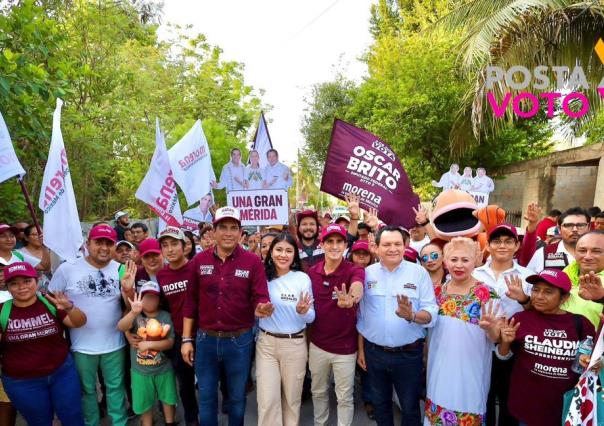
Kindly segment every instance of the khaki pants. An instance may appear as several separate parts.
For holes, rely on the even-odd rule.
[[[299,422],[302,389],[306,370],[306,364],[308,357],[306,338],[291,339],[287,338],[277,338],[260,331],[256,347],[256,370],[258,413],[258,426],[297,426]]]
[[[311,373],[311,386],[314,410],[314,426],[327,426],[329,417],[329,390],[331,371],[333,371],[337,401],[337,408],[338,426],[350,426],[353,420],[354,412],[354,382],[357,354],[344,355],[332,354],[321,349],[311,343],[309,351],[309,366]]]

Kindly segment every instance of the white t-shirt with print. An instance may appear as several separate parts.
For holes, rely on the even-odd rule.
[[[117,324],[122,315],[121,300],[121,294],[118,270],[120,264],[112,260],[109,264],[100,270],[94,267],[84,258],[79,258],[73,263],[66,262],[60,265],[53,276],[48,289],[53,292],[58,291],[65,292],[68,298],[80,309],[86,314],[87,322],[83,327],[70,329],[73,351],[93,355],[109,353],[126,346],[123,334],[117,330]]]

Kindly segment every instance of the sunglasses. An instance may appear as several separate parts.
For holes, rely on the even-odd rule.
[[[436,260],[440,257],[439,253],[435,252],[432,252],[428,255],[424,255],[420,257],[421,261],[424,263],[425,263],[429,260]]]

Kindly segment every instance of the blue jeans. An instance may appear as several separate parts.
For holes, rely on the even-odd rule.
[[[374,414],[378,426],[393,426],[394,422],[392,406],[392,391],[393,385],[401,406],[401,425],[420,425],[421,420],[419,403],[422,387],[423,343],[416,348],[400,352],[386,352],[376,347],[365,339],[365,355],[372,400],[375,409]]]
[[[204,426],[217,426],[218,422],[217,404],[218,400],[217,391],[219,376],[219,361],[223,363],[227,377],[229,426],[243,426],[246,401],[246,386],[250,371],[252,354],[255,347],[253,334],[251,330],[235,338],[219,338],[210,336],[201,331],[197,335],[195,355],[195,370],[198,383],[199,397],[199,410],[200,424]]]
[[[29,426],[51,426],[55,411],[63,426],[83,426],[84,422],[82,410],[80,380],[72,357],[69,353],[64,363],[50,375],[37,378],[27,379],[12,378],[4,374],[1,379],[6,392],[15,407],[25,419]]]

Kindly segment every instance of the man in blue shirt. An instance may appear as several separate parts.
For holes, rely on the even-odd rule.
[[[379,425],[393,425],[392,398],[392,387],[394,386],[401,406],[402,424],[420,425],[420,411],[419,402],[422,384],[423,350],[426,329],[433,326],[437,318],[438,309],[431,280],[427,271],[418,265],[404,260],[404,252],[408,236],[403,229],[395,226],[386,226],[376,234],[377,255],[381,262],[367,267],[364,285],[364,297],[361,301],[357,325],[359,336],[358,364],[367,371],[372,394],[376,420]]]

